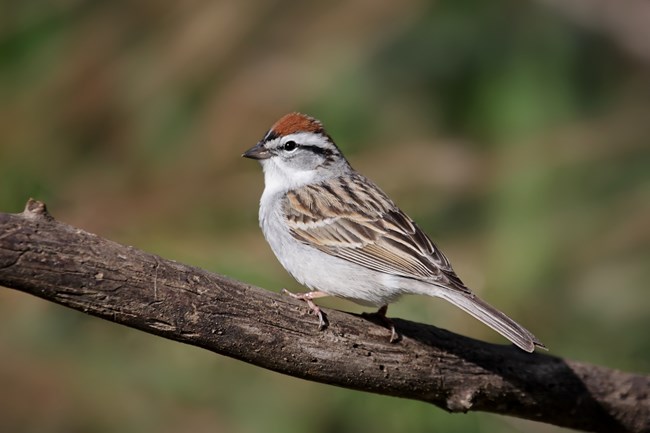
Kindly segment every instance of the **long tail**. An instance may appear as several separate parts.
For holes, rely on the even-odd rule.
[[[529,331],[507,316],[503,313],[471,293],[465,293],[446,290],[442,293],[438,293],[439,296],[455,305],[482,322],[494,330],[502,335],[524,351],[533,352],[536,346],[545,349],[547,348]]]

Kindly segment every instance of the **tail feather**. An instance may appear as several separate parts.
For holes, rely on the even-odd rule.
[[[438,296],[440,296],[463,310],[488,326],[509,340],[524,351],[533,352],[536,346],[545,349],[547,348],[529,331],[507,316],[503,313],[471,293],[445,291],[445,293]]]

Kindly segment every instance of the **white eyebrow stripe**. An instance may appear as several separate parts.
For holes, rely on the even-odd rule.
[[[285,143],[289,141],[294,141],[298,144],[304,146],[312,146],[333,151],[335,151],[335,147],[331,143],[327,137],[321,134],[314,133],[308,132],[302,132],[298,133],[293,133],[281,138],[281,142]]]

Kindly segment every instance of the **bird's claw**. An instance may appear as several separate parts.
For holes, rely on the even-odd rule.
[[[371,313],[363,313],[364,315],[377,317],[381,322],[384,326],[388,327],[391,331],[391,335],[389,339],[389,343],[394,343],[400,340],[401,336],[396,330],[395,324],[391,319],[386,316],[387,309],[387,305],[380,308],[377,312]]]
[[[322,311],[311,299],[314,293],[318,292],[298,293],[293,293],[284,288],[281,290],[281,294],[290,296],[295,299],[301,300],[307,303],[309,309],[309,313],[317,316],[319,320],[318,330],[321,331],[325,330],[329,325],[326,315]]]

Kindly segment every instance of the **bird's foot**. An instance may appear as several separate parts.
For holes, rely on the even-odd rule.
[[[309,314],[315,314],[319,320],[319,324],[318,328],[321,332],[329,326],[326,314],[322,311],[320,307],[315,304],[312,299],[320,297],[329,296],[329,295],[318,291],[302,293],[293,293],[283,288],[280,292],[284,295],[287,295],[295,299],[301,300],[307,303],[309,310]]]
[[[388,306],[384,305],[377,311],[373,313],[363,313],[364,315],[377,317],[382,323],[384,326],[388,327],[391,331],[391,335],[389,341],[390,343],[394,343],[400,340],[401,336],[396,330],[395,324],[391,319],[386,316]]]

